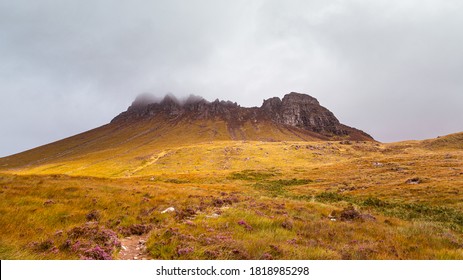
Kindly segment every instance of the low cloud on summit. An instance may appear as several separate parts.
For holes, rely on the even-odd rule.
[[[193,94],[212,100],[219,99],[230,100],[244,106],[261,106],[262,100],[294,91],[312,95],[336,115],[341,122],[364,130],[380,141],[393,141],[429,138],[463,130],[463,80],[460,75],[463,71],[463,2],[454,0],[442,1],[434,0],[372,1],[362,0],[340,1],[141,1],[111,1],[107,0],[57,1],[0,0],[0,128],[2,135],[0,142],[0,156],[5,156],[57,140],[105,124],[131,104],[140,93],[152,93],[160,99],[170,92],[181,99]]]

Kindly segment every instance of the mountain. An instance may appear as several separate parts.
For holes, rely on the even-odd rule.
[[[364,132],[340,123],[333,113],[318,103],[317,99],[305,94],[291,92],[281,99],[276,97],[265,100],[261,107],[245,108],[229,101],[219,101],[209,102],[200,97],[192,96],[185,100],[179,101],[174,96],[168,95],[161,100],[145,95],[139,96],[126,111],[118,115],[108,124],[80,134],[15,155],[0,159],[0,169],[16,172],[56,174],[88,175],[97,176],[130,176],[139,174],[141,170],[166,156],[179,155],[180,148],[194,150],[202,145],[205,154],[212,144],[227,141],[256,141],[268,143],[286,141],[321,141],[334,140],[375,141],[372,137]],[[210,159],[218,165],[217,159]],[[181,163],[181,158],[175,160]],[[205,168],[204,164],[197,164]]]
[[[192,96],[182,102],[178,101],[174,96],[168,95],[161,101],[157,102],[145,95],[137,98],[129,108],[111,121],[112,124],[128,124],[154,120],[172,124],[184,123],[189,124],[200,121],[211,121],[224,123],[231,140],[249,140],[270,141],[293,140],[292,134],[301,140],[331,140],[344,139],[368,141],[374,140],[371,136],[359,130],[341,124],[331,111],[320,105],[317,99],[305,94],[292,92],[286,95],[281,99],[277,97],[264,100],[262,107],[244,108],[230,101],[219,101],[209,102],[200,97]],[[280,132],[275,135],[268,132],[273,130]]]

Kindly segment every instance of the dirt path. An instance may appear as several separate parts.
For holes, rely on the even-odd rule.
[[[152,156],[149,161],[148,161],[142,165],[135,169],[130,173],[130,177],[131,176],[140,171],[146,168],[151,165],[155,164],[157,161],[163,157],[168,154],[169,151],[167,150],[161,152],[155,156]]]
[[[121,239],[121,249],[118,256],[118,259],[123,260],[147,260],[152,259],[147,252],[145,244],[148,237],[148,235],[144,235],[138,236],[135,235]]]

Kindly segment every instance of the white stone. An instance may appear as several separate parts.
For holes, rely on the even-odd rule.
[[[221,215],[219,215],[215,213],[211,214],[213,215],[207,215],[206,218],[216,218],[220,216]]]
[[[176,211],[175,210],[175,208],[174,207],[170,207],[161,212],[162,214],[172,212]]]

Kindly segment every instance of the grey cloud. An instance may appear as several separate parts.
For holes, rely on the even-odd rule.
[[[5,136],[0,139],[0,157],[49,142],[104,124],[130,105],[139,93],[149,92],[161,97],[170,91],[180,98],[195,94],[210,100],[217,98],[235,101],[244,106],[259,106],[263,99],[295,91],[306,92],[318,98],[322,104],[333,111],[341,121],[367,131],[380,141],[429,138],[462,130],[463,82],[460,77],[463,72],[463,17],[463,5],[459,1],[415,0],[393,1],[160,1],[8,1],[0,0],[0,90],[2,101],[0,107],[0,129]]]

